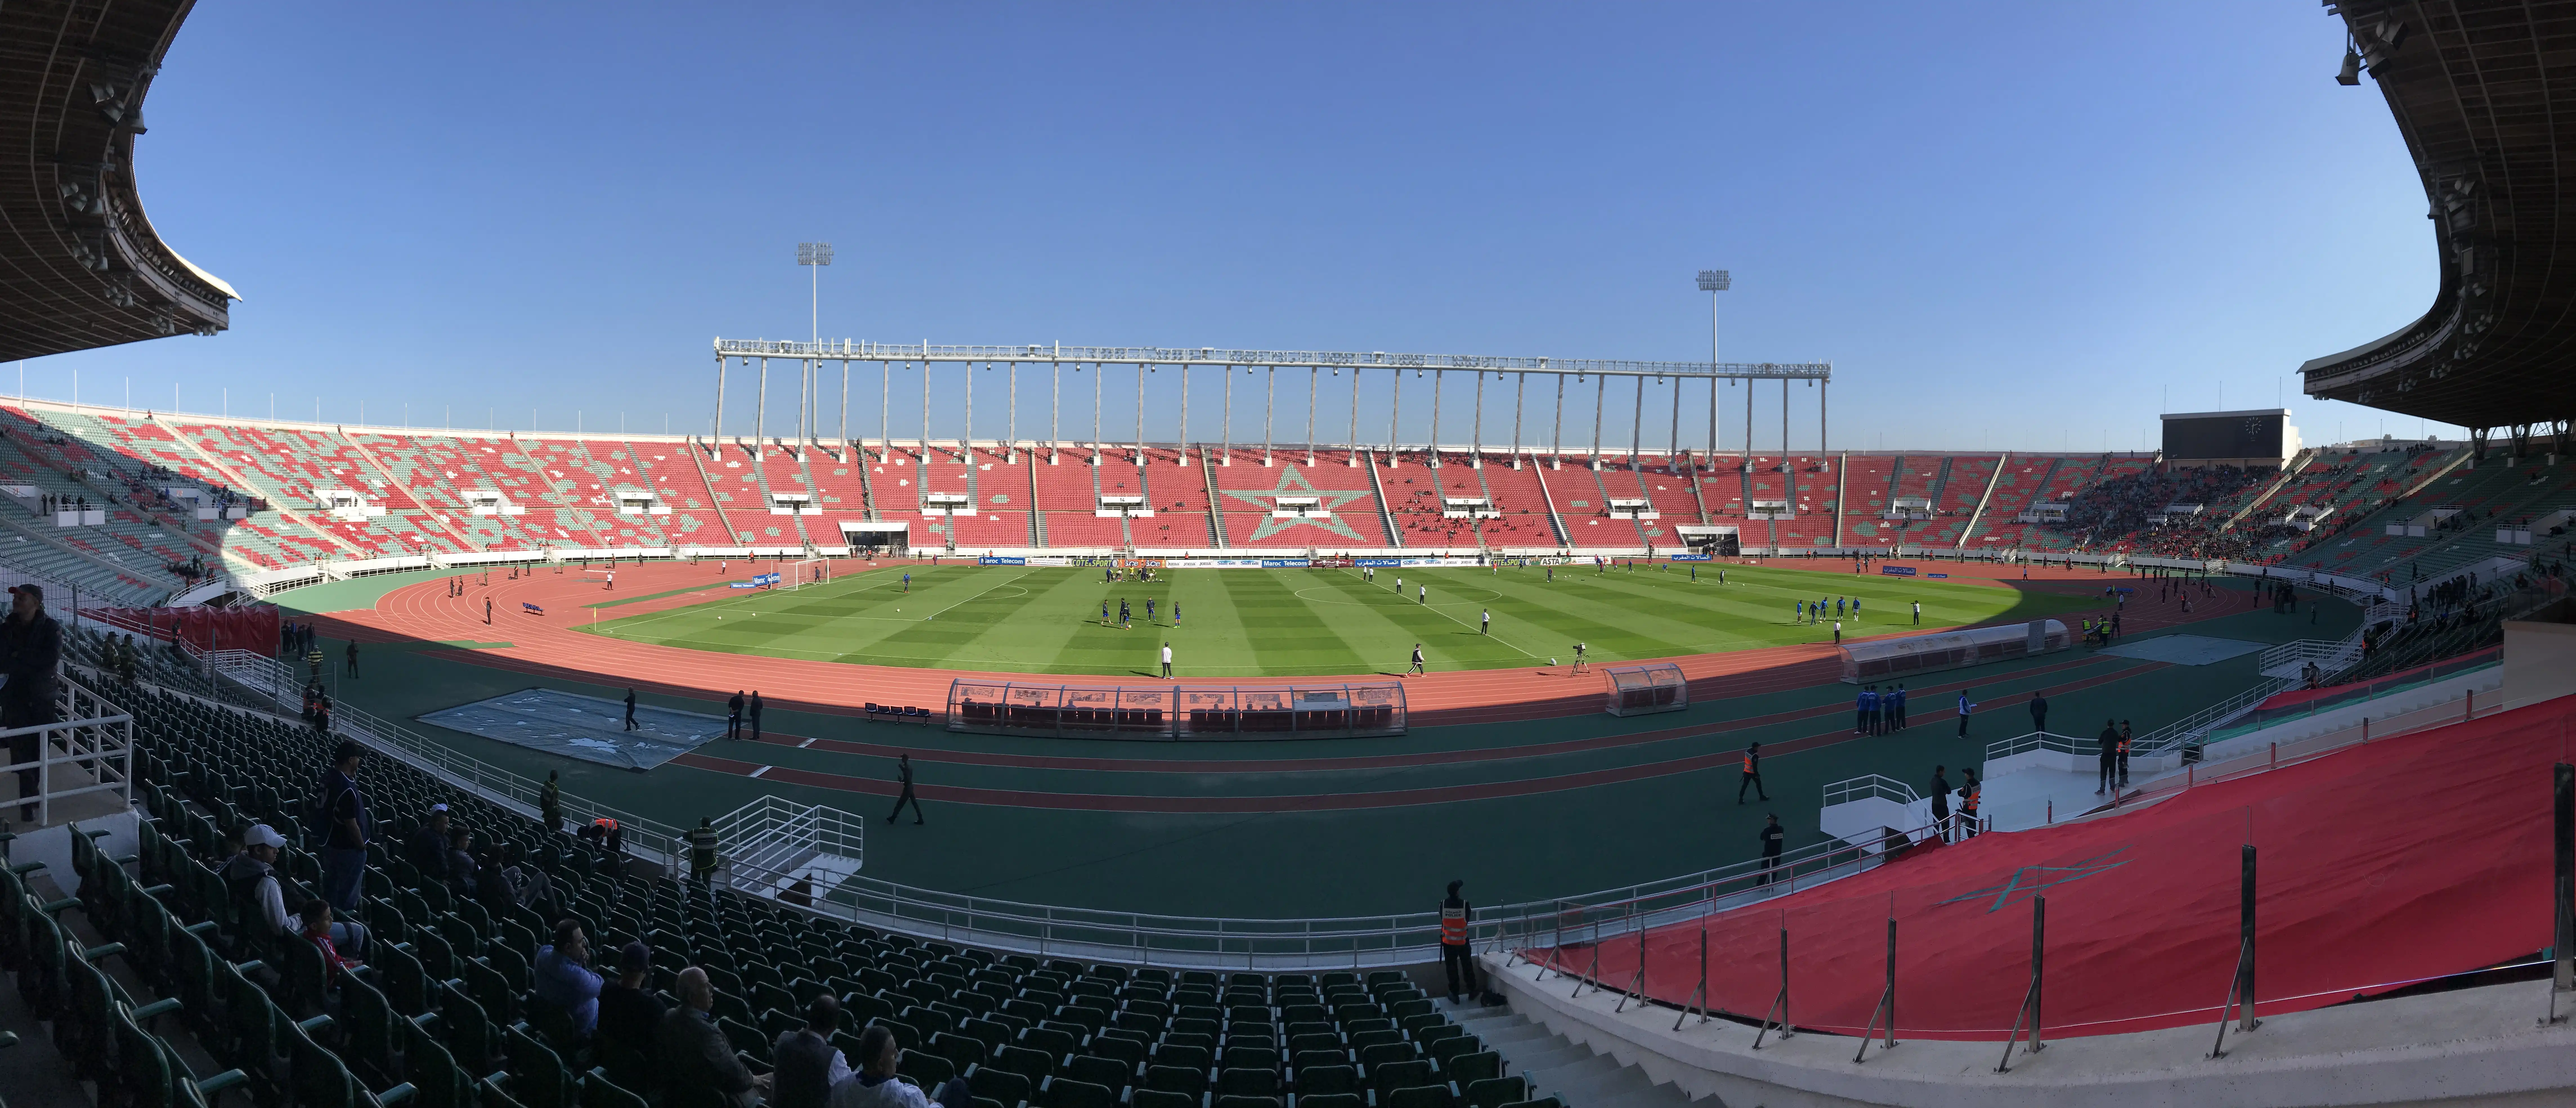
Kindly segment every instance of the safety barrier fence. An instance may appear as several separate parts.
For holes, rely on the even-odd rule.
[[[2292,720],[2311,717],[2324,712],[2338,710],[2501,664],[2501,648],[2497,646],[2375,679],[2308,691],[2292,690],[2275,697],[2292,698],[2288,703],[2260,705],[2229,725],[2207,731],[2203,745],[2213,744]]]
[[[72,797],[113,792],[130,804],[132,797],[131,760],[134,721],[128,712],[64,673],[56,676],[55,721],[0,729],[0,759],[10,759],[0,773],[36,772],[34,794],[20,794],[19,802],[37,807],[36,827],[52,824],[56,802]],[[31,760],[19,761],[9,752],[15,740],[33,735],[35,752]]]
[[[2442,703],[2374,719],[2366,716],[2351,725],[2289,741],[2267,743],[2261,748],[2189,764],[2178,771],[2149,780],[2119,797],[2115,806],[2126,806],[2199,785],[2231,780],[2309,761],[2349,747],[2493,715],[2506,709],[2501,694],[2481,698],[2473,689]]]

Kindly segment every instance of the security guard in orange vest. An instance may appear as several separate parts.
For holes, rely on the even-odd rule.
[[[1449,999],[1453,1005],[1458,1004],[1462,985],[1470,996],[1479,992],[1469,946],[1469,927],[1472,908],[1459,896],[1464,880],[1454,880],[1447,885],[1447,896],[1440,906],[1440,936],[1442,960],[1447,979]]]
[[[1744,802],[1745,788],[1753,788],[1762,800],[1768,802],[1767,791],[1763,790],[1759,764],[1759,749],[1761,744],[1757,741],[1750,743],[1742,755],[1738,802],[1740,807]]]
[[[1981,799],[1981,787],[1974,767],[1963,768],[1964,783],[1958,791],[1960,799],[1959,814],[1964,830],[1964,837],[1973,837],[1979,832],[1979,807]]]

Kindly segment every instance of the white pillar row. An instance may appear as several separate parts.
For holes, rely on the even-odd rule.
[[[752,456],[756,460],[760,457],[762,440],[765,439],[765,418],[766,380],[769,369],[769,358],[760,358],[755,424],[755,434],[752,440]]]
[[[718,393],[712,437],[717,444],[721,444],[722,424],[728,371],[730,359],[720,353],[717,357],[719,371],[718,382]]]
[[[1276,366],[1265,367],[1265,396],[1264,419],[1264,468],[1272,467],[1273,462],[1272,454],[1273,446],[1273,419],[1275,404],[1276,378]]]
[[[1181,445],[1177,461],[1182,464],[1186,464],[1188,402],[1189,366],[1185,364],[1178,369],[1181,375],[1180,398],[1180,418],[1178,439]]]
[[[1096,467],[1101,462],[1102,422],[1102,405],[1105,392],[1105,367],[1100,363],[1093,363],[1095,386],[1094,426],[1091,441],[1091,464]],[[1078,364],[1077,372],[1081,371]]]
[[[1221,410],[1221,464],[1230,466],[1232,462],[1231,440],[1231,397],[1233,386],[1231,372],[1234,367],[1230,364],[1222,367],[1224,384],[1222,389]]]
[[[1052,389],[1050,408],[1049,457],[1047,462],[1051,465],[1057,464],[1060,447],[1061,362],[1051,363]]]

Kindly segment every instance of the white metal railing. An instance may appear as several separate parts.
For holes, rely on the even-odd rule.
[[[2209,732],[2251,711],[2269,697],[2298,684],[2295,680],[2283,678],[2264,681],[2225,700],[2136,738],[2131,746],[2133,755],[2143,757],[2160,756],[2193,745]]]
[[[1909,784],[1876,774],[1826,784],[1823,789],[1823,805],[1829,806],[1869,799],[1886,799],[1902,804],[1910,804],[1922,799]]]
[[[2041,751],[2083,755],[2099,754],[2098,739],[2045,732],[2033,732],[1989,743],[1985,753],[1985,760],[1990,762],[2017,755]]]
[[[821,805],[797,805],[772,795],[766,795],[711,821],[718,836],[719,850],[736,888],[774,894],[775,883],[745,881],[746,875],[794,875],[804,863],[819,856],[846,860],[853,871],[864,861],[864,822],[861,817]]]
[[[0,775],[34,770],[37,784],[32,797],[22,794],[18,801],[37,807],[37,827],[53,823],[53,805],[59,799],[114,791],[129,805],[132,798],[132,772],[133,718],[128,712],[63,673],[56,675],[56,721],[0,730],[0,750],[6,750],[5,740],[31,735],[38,737],[35,759],[0,766]],[[57,771],[65,769],[85,770],[89,784],[58,786]]]

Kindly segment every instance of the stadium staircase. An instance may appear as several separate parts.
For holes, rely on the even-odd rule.
[[[1435,1002],[1436,1007],[1499,1055],[1507,1071],[1524,1078],[1531,1096],[1586,1108],[1686,1108],[1692,1101],[1674,1084],[1657,1084],[1638,1067],[1619,1063],[1615,1058],[1552,1032],[1505,1007],[1452,1006],[1445,1000]]]
[[[1381,513],[1381,521],[1386,530],[1390,546],[1400,548],[1405,545],[1401,530],[1397,523],[1391,502],[1378,472],[1379,468],[1372,450],[1362,448],[1361,453],[1363,465],[1369,475],[1371,486]]]
[[[1216,547],[1223,548],[1229,545],[1220,510],[1225,500],[1218,491],[1215,469],[1203,448],[1200,455],[1199,474],[1207,501],[1207,517]]]
[[[716,513],[718,522],[725,535],[727,545],[742,545],[748,541],[748,535],[739,529],[726,510],[725,503],[730,495],[718,491],[705,463],[711,457],[721,456],[721,444],[710,446],[705,441],[692,438],[688,444],[688,453],[693,467],[708,495],[710,508]]]
[[[2230,515],[2222,525],[2222,529],[2232,529],[2293,483],[2300,473],[2319,457],[2320,451],[2315,448],[2302,448],[2289,465],[2285,467],[2238,511]]]
[[[1030,526],[1033,546],[1043,548],[1049,545],[1044,520],[1044,505],[1038,494],[1039,461],[1033,449],[1025,458],[1023,463],[1026,467]]]
[[[1539,464],[1534,459],[1528,470],[1537,484],[1557,545],[1562,549],[1571,549],[1574,545],[1571,534],[1554,501],[1552,493],[1549,489],[1545,475],[1548,466]]]
[[[1849,455],[1846,451],[1839,459],[1836,471],[1835,497],[1832,508],[1833,514],[1833,545],[1838,548],[1844,547],[1844,511],[1849,481]]]
[[[1707,470],[1704,466],[1687,473],[1686,478],[1689,483],[1699,523],[1704,526],[1712,525],[1713,518],[1709,509],[1702,489],[1703,479],[1702,474]]]
[[[1987,479],[1976,503],[1953,545],[1959,548],[1965,548],[1971,535],[1975,533],[1988,504],[1993,498],[1996,486],[2002,475],[2003,467],[2010,458],[2009,452],[1998,454],[1987,475]]]

